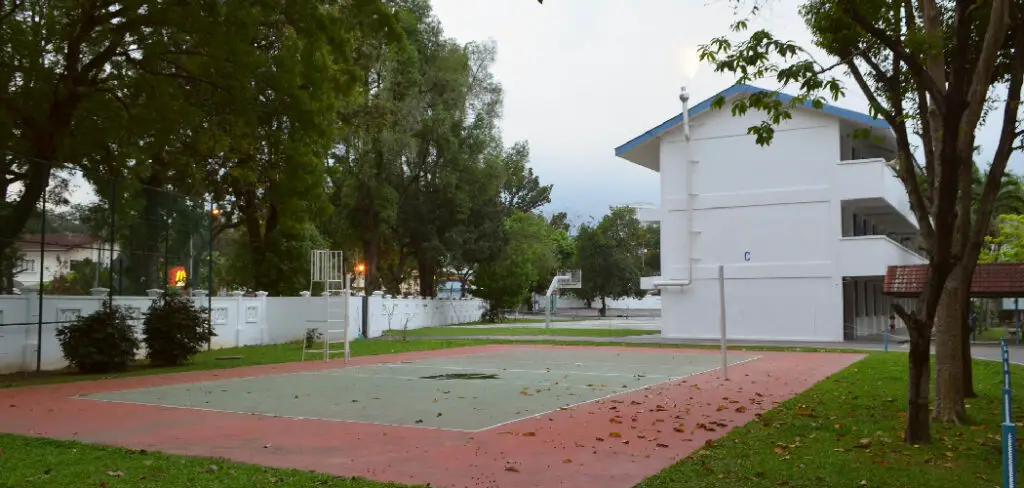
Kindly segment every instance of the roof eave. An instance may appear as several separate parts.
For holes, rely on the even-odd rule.
[[[658,136],[672,129],[682,123],[682,113],[680,112],[657,126],[637,136],[614,149],[616,156],[632,161],[627,155],[631,150],[652,141],[657,140]],[[881,129],[890,134],[894,134],[890,125],[883,120],[862,113],[832,105],[826,104],[820,109],[816,109],[807,101],[803,106],[808,109],[822,112],[839,118],[861,123],[875,129]],[[721,95],[727,99],[738,95],[769,91],[755,86],[744,84],[735,84],[688,108],[688,114],[691,119],[701,113],[710,109],[712,102]],[[784,103],[790,101],[795,97],[782,93],[777,93],[778,98]]]

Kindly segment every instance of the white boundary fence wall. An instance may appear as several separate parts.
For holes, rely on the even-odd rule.
[[[303,339],[307,327],[306,318],[325,313],[326,303],[322,297],[269,297],[258,291],[255,297],[245,297],[238,293],[227,297],[212,297],[211,315],[216,335],[211,342],[213,348],[286,343]],[[478,321],[487,304],[481,299],[415,298],[395,298],[377,294],[369,298],[370,338],[381,336],[389,328],[401,330],[407,319],[409,329],[465,323]],[[0,373],[35,370],[36,361],[39,296],[30,295],[0,295]],[[56,336],[56,329],[65,323],[99,309],[105,297],[83,296],[43,296],[42,370],[60,369],[66,366]],[[149,297],[114,297],[114,304],[130,307],[141,339],[142,318],[154,299]],[[362,311],[362,296],[351,296],[350,301],[350,339],[357,339],[361,329]],[[207,297],[194,297],[200,307],[207,307]],[[338,298],[333,298],[336,307]]]

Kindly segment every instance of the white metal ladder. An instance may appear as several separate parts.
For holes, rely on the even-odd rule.
[[[301,358],[303,362],[307,353],[322,353],[324,361],[331,359],[331,354],[343,353],[346,364],[350,358],[349,331],[350,327],[349,308],[350,291],[348,278],[343,271],[342,251],[314,250],[311,256],[311,268],[310,303],[308,310],[313,313],[319,307],[314,305],[312,293],[315,284],[320,283],[325,291],[322,296],[324,308],[323,318],[310,318],[305,322],[323,324],[322,340],[315,335],[321,329],[313,327],[306,328]],[[332,344],[344,344],[342,349],[332,349]]]

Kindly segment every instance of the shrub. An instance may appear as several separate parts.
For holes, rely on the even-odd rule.
[[[169,291],[153,302],[143,323],[144,342],[147,349],[147,357],[152,365],[163,366],[171,366],[183,364],[202,349],[215,334],[207,319],[206,309],[197,307],[191,298],[182,294]]]
[[[305,334],[305,348],[309,349],[317,345],[321,341],[323,340],[323,334],[319,332],[318,328],[307,328]]]
[[[112,301],[106,300],[100,309],[88,315],[80,317],[70,324],[58,328],[56,333],[64,357],[74,368],[83,373],[102,373],[126,370],[134,361],[140,344],[130,314],[124,307],[113,305]]]

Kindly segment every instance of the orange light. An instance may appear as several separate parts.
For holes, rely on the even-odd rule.
[[[215,216],[219,215],[221,212],[222,211],[218,208],[214,208],[211,210],[211,214]]]
[[[365,272],[365,264],[361,263],[358,263],[355,268],[358,273],[362,273]]]

